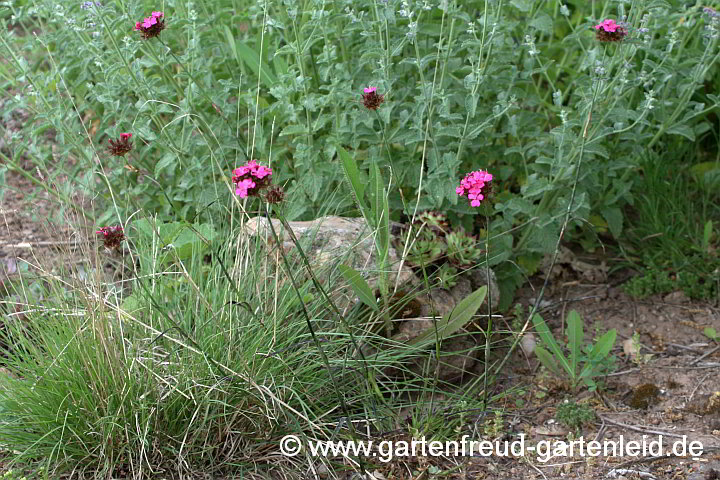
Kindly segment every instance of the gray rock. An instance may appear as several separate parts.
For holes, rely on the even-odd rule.
[[[377,286],[378,271],[373,233],[363,218],[346,218],[334,216],[326,216],[312,221],[296,222],[287,222],[302,246],[304,252],[313,268],[319,268],[332,265],[332,262],[342,260],[342,263],[355,269],[364,276],[373,290]],[[398,254],[391,244],[387,261],[388,282],[393,289],[396,282],[402,286],[418,281],[409,266],[403,265],[401,270]],[[253,236],[261,236],[269,243],[273,243],[273,237],[266,217],[254,217],[245,224],[245,232]],[[338,303],[338,308],[342,311],[355,302],[354,295],[348,297],[349,287],[345,285],[333,285],[333,297]],[[295,246],[290,236],[284,229],[280,221],[273,218],[273,226],[281,241],[285,252],[291,255]]]

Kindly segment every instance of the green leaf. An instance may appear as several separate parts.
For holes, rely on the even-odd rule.
[[[290,125],[282,129],[278,136],[281,137],[285,136],[298,135],[307,135],[307,129],[305,125]]]
[[[718,335],[716,329],[712,327],[706,327],[704,330],[704,334],[709,338],[712,340],[719,340]]]
[[[487,286],[482,286],[463,300],[450,312],[437,322],[436,328],[432,327],[429,328],[413,339],[406,343],[409,345],[421,348],[436,342],[436,334],[441,339],[448,337],[469,322],[483,303],[487,293]]]
[[[608,355],[610,351],[613,347],[615,342],[617,333],[615,329],[612,329],[601,336],[593,347],[590,353],[589,357],[591,361],[596,362],[604,358]]]
[[[557,360],[565,371],[574,381],[575,377],[575,372],[571,370],[571,368],[560,347],[553,336],[545,322],[539,314],[535,314],[532,320],[536,330],[542,342],[554,355]]]
[[[548,14],[544,12],[540,12],[537,17],[532,20],[529,24],[530,26],[535,28],[543,33],[547,34],[551,34],[553,31],[553,20]]]
[[[159,178],[168,175],[174,175],[174,167],[177,162],[177,157],[175,153],[171,152],[166,152],[163,156],[155,165],[155,169],[154,170],[155,176]],[[163,175],[163,170],[165,170],[168,169],[167,173]]]
[[[703,253],[708,253],[710,245],[710,241],[712,237],[713,227],[713,220],[708,220],[705,224],[703,234],[702,245],[702,249]]]
[[[568,330],[567,330],[570,353],[570,364],[573,374],[577,373],[578,362],[584,340],[583,321],[577,311],[573,310],[568,314],[567,320]]]
[[[244,43],[240,42],[236,42],[237,53],[243,61],[253,72],[257,76],[259,75],[262,82],[267,88],[270,88],[276,84],[277,80],[269,70],[269,65],[265,64],[260,65],[260,55],[254,50],[249,47]]]
[[[368,207],[364,200],[365,186],[360,177],[360,173],[358,169],[355,161],[345,149],[338,144],[336,147],[339,156],[342,162],[346,177],[351,187],[357,203],[361,211],[367,220],[368,213]]]
[[[687,138],[691,141],[695,141],[695,134],[692,128],[687,125],[683,124],[676,124],[666,130],[666,133],[671,134],[679,135],[683,136]]]
[[[370,287],[364,278],[355,270],[345,265],[339,265],[338,268],[345,279],[347,280],[359,299],[373,310],[377,312],[379,309],[374,296]]]
[[[609,229],[615,239],[619,238],[622,232],[623,222],[623,215],[621,209],[617,207],[606,207],[601,209],[601,212],[604,218],[607,222]]]
[[[529,0],[511,0],[510,4],[519,10],[523,12],[528,12],[531,10],[532,6],[532,2]]]
[[[189,260],[193,255],[193,251],[200,252],[204,251],[215,236],[215,230],[208,224],[201,224],[192,226],[187,225],[180,229],[172,242],[175,247],[178,257],[182,261]]]
[[[239,58],[235,40],[230,29],[227,25],[223,26],[226,38],[232,52],[234,58],[239,65],[241,60]]]
[[[558,367],[557,363],[552,355],[546,350],[541,347],[535,346],[534,352],[539,360],[542,364],[544,366],[555,375],[562,378],[562,370]]]

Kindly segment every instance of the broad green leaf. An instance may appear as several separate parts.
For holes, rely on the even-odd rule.
[[[584,340],[583,321],[577,311],[573,310],[568,315],[567,320],[568,330],[567,330],[570,353],[570,365],[574,376],[577,372],[578,362]]]
[[[530,20],[529,26],[533,27],[545,34],[551,34],[553,31],[553,20],[547,13],[543,12],[539,12],[538,16],[531,21]]]
[[[571,368],[561,349],[557,343],[544,320],[539,314],[535,314],[532,320],[536,330],[542,342],[548,347],[567,374],[574,379],[575,373]]]
[[[709,338],[713,340],[719,340],[716,329],[712,327],[706,327],[704,330],[704,334]]]
[[[555,375],[562,378],[562,370],[558,366],[552,354],[551,354],[546,350],[541,347],[535,346],[534,352],[539,360],[542,364],[544,366]]]
[[[235,40],[230,29],[227,25],[223,26],[227,41],[233,54],[233,57],[239,65],[240,61],[237,49]]]
[[[440,339],[446,338],[461,328],[469,322],[484,302],[487,292],[487,286],[482,286],[459,303],[452,311],[437,322],[437,328],[431,327],[407,343],[408,345],[422,348],[436,342],[436,330]]]
[[[666,133],[671,134],[680,135],[686,138],[691,141],[695,141],[695,134],[692,128],[687,125],[683,124],[676,124],[666,130]]]
[[[621,209],[617,207],[604,207],[601,211],[604,218],[607,222],[609,229],[615,239],[619,238],[621,234],[623,225],[623,215]]]
[[[289,125],[281,130],[278,136],[281,137],[285,136],[298,135],[307,135],[307,129],[305,125]]]
[[[277,80],[269,70],[269,65],[265,64],[260,65],[260,56],[257,52],[246,45],[245,43],[238,41],[236,45],[237,52],[239,56],[244,62],[253,72],[256,76],[259,75],[262,82],[267,88],[270,88],[277,83]]]
[[[599,338],[593,347],[590,353],[589,357],[591,361],[598,361],[604,358],[608,355],[610,351],[613,347],[616,339],[616,330],[612,329]]]
[[[364,278],[355,270],[345,265],[339,265],[338,268],[345,279],[347,280],[359,299],[373,310],[377,312],[379,309],[374,296],[370,287]]]
[[[336,145],[337,151],[342,163],[347,179],[350,184],[358,206],[365,217],[367,218],[369,212],[367,211],[368,207],[364,200],[365,186],[360,177],[360,174],[355,161],[345,149],[339,145],[340,144]]]

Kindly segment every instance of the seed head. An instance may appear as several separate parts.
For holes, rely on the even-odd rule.
[[[368,87],[364,88],[363,101],[365,107],[371,110],[376,110],[384,101],[384,96],[376,93],[377,87]]]
[[[266,201],[270,204],[278,204],[284,201],[285,194],[281,186],[275,185],[269,186],[265,195]]]
[[[129,141],[133,134],[129,133],[121,133],[119,139],[117,140],[110,139],[109,142],[110,146],[108,148],[109,153],[114,156],[123,156],[127,153],[132,150],[133,144]]]
[[[123,226],[119,226],[102,227],[95,233],[102,235],[105,247],[111,249],[119,247],[124,238]]]

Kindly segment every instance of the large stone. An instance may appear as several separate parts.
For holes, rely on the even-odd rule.
[[[371,288],[376,288],[379,270],[376,261],[376,251],[373,233],[363,218],[348,218],[333,216],[327,216],[311,221],[287,222],[302,246],[304,252],[313,268],[320,268],[340,259],[343,259],[342,263],[358,271],[368,282]],[[402,287],[418,281],[413,272],[405,263],[401,269],[399,257],[394,248],[390,245],[386,268],[389,284],[393,289],[396,283]],[[254,217],[246,223],[245,230],[248,234],[266,239],[267,243],[273,243],[273,237],[266,217]],[[333,285],[333,296],[342,312],[355,301],[354,295],[346,296],[348,289],[340,285]],[[280,220],[272,219],[273,226],[281,241],[285,252],[291,254],[295,246],[290,236],[285,230]]]

